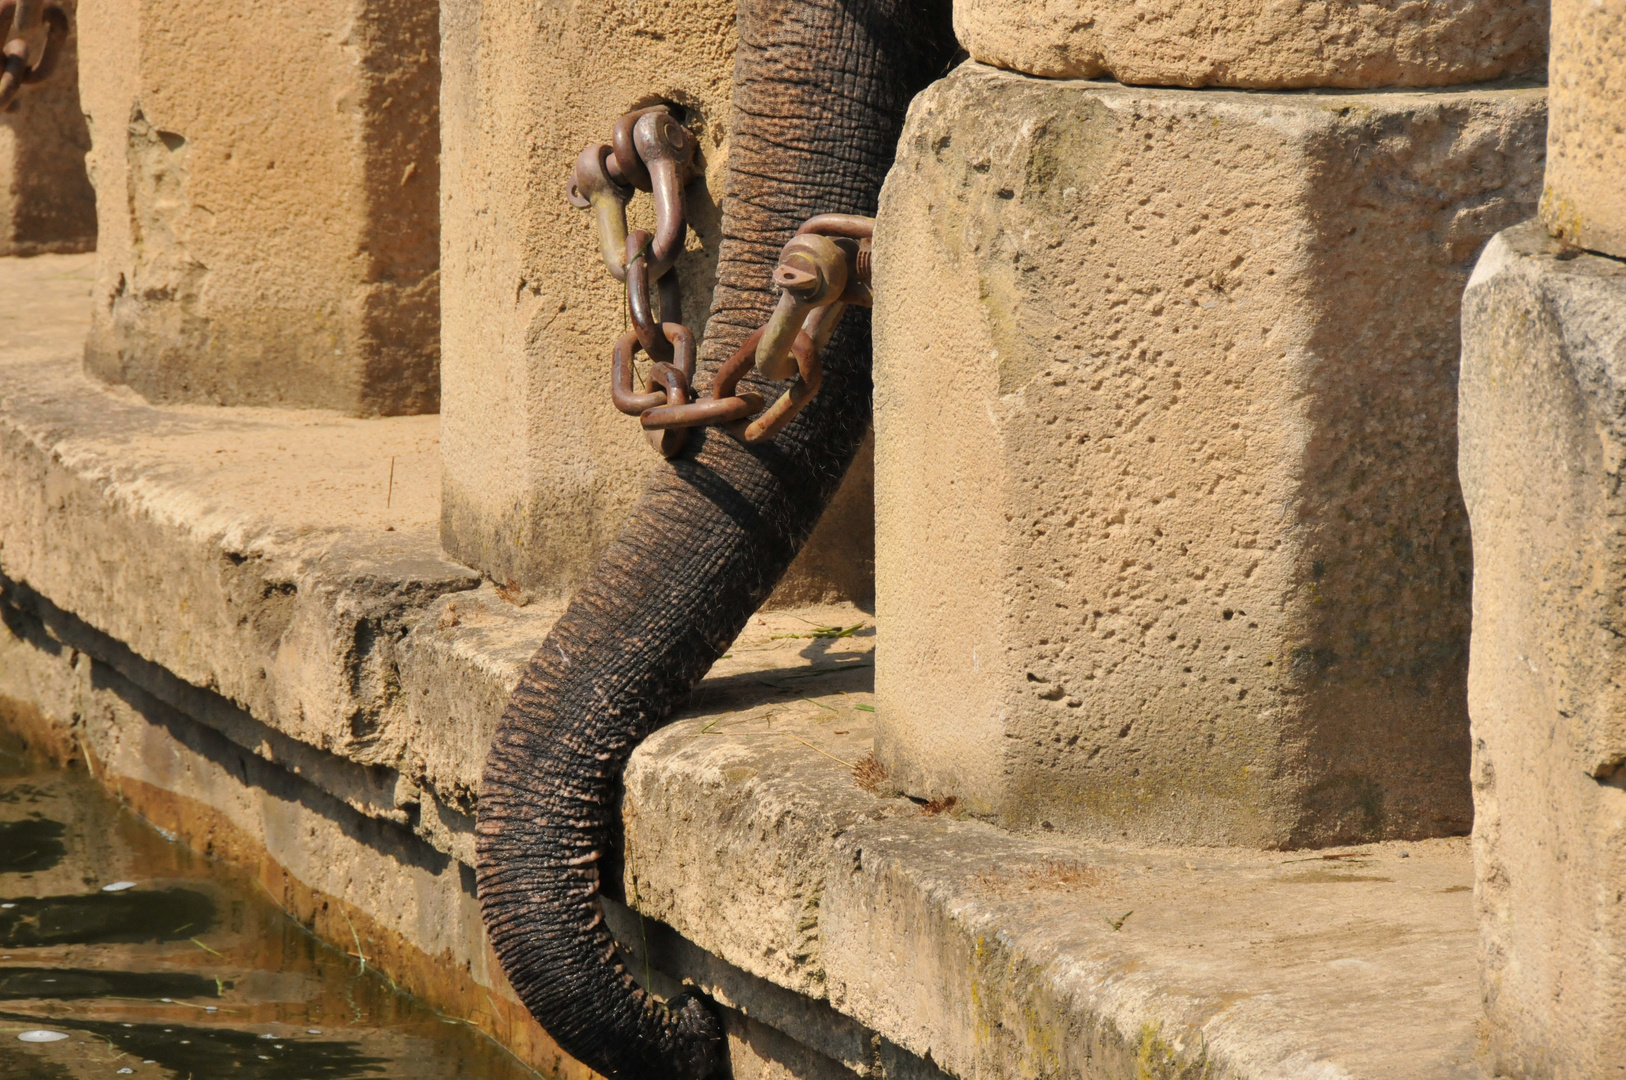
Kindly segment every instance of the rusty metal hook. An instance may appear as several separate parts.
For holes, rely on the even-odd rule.
[[[607,166],[612,150],[609,144],[599,143],[585,148],[577,161],[567,186],[567,196],[572,205],[594,210],[601,258],[615,280],[626,281],[627,222],[626,207],[634,192],[611,177]]]
[[[849,274],[846,254],[836,241],[824,236],[797,234],[785,245],[773,274],[773,280],[781,289],[780,299],[766,327],[755,357],[756,368],[765,378],[780,380],[790,377],[798,369],[791,359],[794,343],[808,314],[816,308],[837,301],[846,289]]]
[[[616,122],[612,142],[589,145],[579,156],[567,186],[567,197],[574,207],[594,209],[601,257],[616,280],[626,280],[627,205],[638,189],[653,192],[656,224],[653,244],[648,245],[650,281],[661,279],[682,253],[687,227],[683,190],[691,178],[697,144],[692,134],[670,114],[666,106],[655,106],[626,114]]]
[[[814,314],[826,306],[839,305],[835,318],[848,306],[871,306],[872,296],[869,287],[869,233],[873,232],[873,220],[853,215],[819,215],[803,225],[782,250],[772,278],[782,292],[757,351],[756,366],[766,379],[782,380],[796,374],[798,368],[792,358],[792,345],[798,332],[816,325],[825,326],[824,339],[818,345],[821,350],[834,328],[834,321]]]
[[[653,191],[652,180],[637,150],[634,133],[637,124],[644,116],[656,113],[669,113],[666,105],[656,105],[626,113],[618,119],[612,130],[612,144],[614,152],[609,165],[619,181],[630,187],[647,192]]]
[[[667,112],[650,110],[640,117],[633,129],[633,138],[638,156],[648,172],[655,203],[655,234],[650,256],[651,277],[659,278],[671,267],[682,252],[687,229],[683,192],[691,177],[692,162],[696,147],[692,134]]]

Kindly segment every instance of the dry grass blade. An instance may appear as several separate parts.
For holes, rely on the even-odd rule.
[[[1017,891],[1080,891],[1099,885],[1104,880],[1101,871],[1085,863],[1068,860],[1054,860],[1037,867],[979,874],[975,880],[983,887],[1000,894],[1007,894]]]
[[[849,637],[857,631],[864,628],[868,624],[861,623],[845,628],[837,626],[817,627],[808,632],[773,635],[768,640],[805,639],[837,639]]]
[[[850,769],[857,768],[853,764],[828,752],[817,745],[788,732],[779,732],[783,735]]]

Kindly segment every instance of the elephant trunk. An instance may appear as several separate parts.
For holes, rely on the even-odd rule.
[[[853,310],[824,352],[823,388],[796,420],[769,444],[747,447],[716,430],[696,431],[682,456],[658,466],[637,508],[531,662],[501,721],[487,761],[477,828],[479,894],[489,935],[511,983],[531,1012],[564,1050],[605,1075],[643,1080],[698,1080],[714,1070],[722,1053],[718,1019],[691,994],[664,1004],[639,988],[617,960],[597,895],[619,805],[623,770],[634,747],[662,723],[719,658],[775,586],[835,492],[871,421],[869,313]],[[766,286],[779,249],[804,219],[823,212],[872,214],[911,97],[944,71],[954,52],[949,0],[742,0],[720,265],[698,385],[770,314],[774,301]]]

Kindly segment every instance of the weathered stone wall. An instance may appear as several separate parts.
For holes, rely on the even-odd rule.
[[[438,399],[437,6],[429,0],[314,0],[296,5],[195,4],[168,0],[116,0],[87,7],[81,20],[82,98],[95,144],[90,159],[100,230],[99,296],[85,357],[91,373],[159,401],[322,407],[363,415],[436,411]]]
[[[654,456],[636,422],[613,409],[609,393],[610,350],[625,325],[623,290],[599,260],[592,215],[567,203],[564,185],[583,146],[608,139],[615,119],[635,107],[663,101],[679,106],[699,142],[702,173],[687,189],[690,228],[687,251],[678,262],[686,324],[698,331],[706,322],[717,259],[735,41],[733,0],[673,0],[632,6],[604,1],[542,8],[516,0],[447,3],[443,15],[443,81],[444,463],[443,543],[449,554],[495,578],[560,596],[574,590],[632,508]],[[788,578],[779,600],[865,599],[873,592],[871,502],[867,454]],[[632,203],[632,227],[650,227],[652,211],[647,196]]]
[[[1436,86],[1540,74],[1546,62],[1548,0],[1448,0],[1433,2],[1329,0],[1312,4],[1285,4],[1262,0],[1150,0],[1129,4],[1114,0],[960,0],[955,6],[955,31],[974,60],[1043,77],[1092,78],[1105,75],[1130,84],[1253,88]]]
[[[1466,696],[1469,541],[1454,469],[1458,300],[1476,252],[1494,232],[1533,213],[1541,179],[1545,94],[1537,87],[1464,87],[1432,92],[1246,94],[1049,81],[970,63],[918,98],[882,200],[876,246],[877,614],[889,637],[878,658],[878,756],[911,795],[948,799],[1008,824],[1168,841],[1288,846],[1463,833],[1470,825]],[[1184,39],[1168,55],[1199,55],[1202,43]]]
[[[1616,1069],[1626,1051],[1626,913],[1619,887],[1626,874],[1626,745],[1621,586],[1626,567],[1619,479],[1626,462],[1626,392],[1620,365],[1626,354],[1626,266],[1617,260],[1567,252],[1534,221],[1499,235],[1481,259],[1465,298],[1460,468],[1474,535],[1474,625],[1469,693],[1474,726],[1475,840],[1488,1042],[1497,1076],[1601,1078]]]
[[[78,35],[73,3],[63,5],[70,16],[70,32],[56,67],[47,80],[24,87],[12,107],[0,113],[0,256],[91,251],[96,243],[95,197],[86,174],[85,156],[90,147],[89,134],[78,101]]]
[[[1626,0],[1555,0],[1553,12],[1552,98],[1546,181],[1541,208],[1543,221],[1554,234],[1578,246],[1613,256],[1626,257]]]
[[[1626,260],[1626,228],[1626,6],[1614,0],[1557,0],[1553,6],[1552,115],[1541,217],[1499,234],[1480,259],[1464,299],[1461,385],[1461,474],[1474,536],[1474,617],[1469,690],[1474,739],[1475,846],[1487,1063],[1497,1076],[1562,1079],[1611,1075],[1626,1055],[1626,911],[1620,886],[1626,867],[1626,701],[1623,697],[1622,580],[1626,573],[1620,482],[1626,462]]]

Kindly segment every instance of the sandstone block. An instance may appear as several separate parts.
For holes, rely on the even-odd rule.
[[[869,739],[861,712],[837,715],[810,705],[777,713],[772,725],[783,737],[753,737],[761,711],[736,698],[729,714],[679,718],[636,749],[626,771],[624,888],[646,920],[609,920],[634,953],[643,938],[663,969],[865,1074],[875,1034],[961,1080],[1006,1080],[1016,1077],[1164,1080],[1263,1080],[1400,1077],[1460,1080],[1470,1072],[1479,1013],[1473,954],[1472,865],[1465,839],[1370,845],[1328,863],[1256,851],[1157,850],[1041,834],[1019,835],[860,789],[837,758]],[[752,976],[814,999],[798,1011],[747,990]],[[669,964],[662,921],[682,935],[699,962]],[[941,1074],[893,1068],[883,1042],[881,1077],[942,1080]],[[814,1011],[822,997],[840,1015],[830,1024]],[[820,1025],[822,1040],[805,1034],[796,1012]]]
[[[117,0],[87,8],[82,19],[82,96],[95,145],[89,158],[101,235],[96,310],[85,356],[91,373],[160,401],[334,408],[357,415],[434,412],[438,400],[437,5],[429,0],[319,0],[299,5],[194,4],[175,0]]]
[[[1474,538],[1474,617],[1468,692],[1474,737],[1475,845],[1483,986],[1491,1063],[1498,1076],[1602,1077],[1618,1070],[1626,1047],[1626,912],[1619,886],[1626,869],[1626,696],[1622,681],[1623,566],[1626,550],[1620,477],[1626,465],[1626,264],[1564,251],[1534,221],[1500,234],[1482,256],[1464,300],[1460,428],[1462,481]]]
[[[1033,75],[1058,78],[1111,77],[1125,83],[1191,87],[1210,86],[1268,89],[1315,87],[1442,86],[1541,73],[1546,60],[1548,0],[1446,0],[1442,2],[1331,0],[1304,5],[1264,0],[1143,0],[1134,4],[1108,0],[956,0],[955,25],[959,38],[974,60]]]
[[[882,199],[875,256],[877,616],[887,635],[877,659],[878,755],[904,790],[1010,823],[1160,840],[1277,846],[1463,833],[1470,825],[1465,692],[1469,573],[1468,529],[1455,476],[1457,309],[1472,257],[1494,231],[1532,212],[1539,188],[1544,100],[1539,88],[1399,94],[1256,95],[1046,82],[968,64],[917,99]]]
[[[0,114],[0,255],[29,255],[91,251],[96,246],[95,196],[86,174],[85,159],[91,140],[78,102],[78,35],[72,28],[54,71],[47,80],[25,87],[12,107]],[[73,5],[64,5],[70,14],[70,28]]]
[[[736,33],[734,0],[674,0],[635,6],[600,0],[541,9],[521,0],[487,0],[477,4],[447,4],[443,16],[443,199],[443,544],[454,557],[495,577],[552,594],[573,590],[634,505],[654,456],[636,422],[613,409],[608,390],[611,346],[625,327],[623,288],[600,262],[591,214],[567,203],[565,184],[583,146],[608,139],[615,120],[632,108],[663,101],[677,106],[698,138],[701,174],[687,189],[691,233],[678,265],[686,324],[699,331],[708,316],[719,243]],[[806,603],[830,599],[866,599],[874,587],[868,455],[863,456],[787,581],[780,598]],[[649,228],[653,219],[647,195],[630,208],[633,227]]]
[[[1541,205],[1541,216],[1552,233],[1580,247],[1626,258],[1626,94],[1626,0],[1554,0],[1550,82],[1550,110],[1546,182]]]

